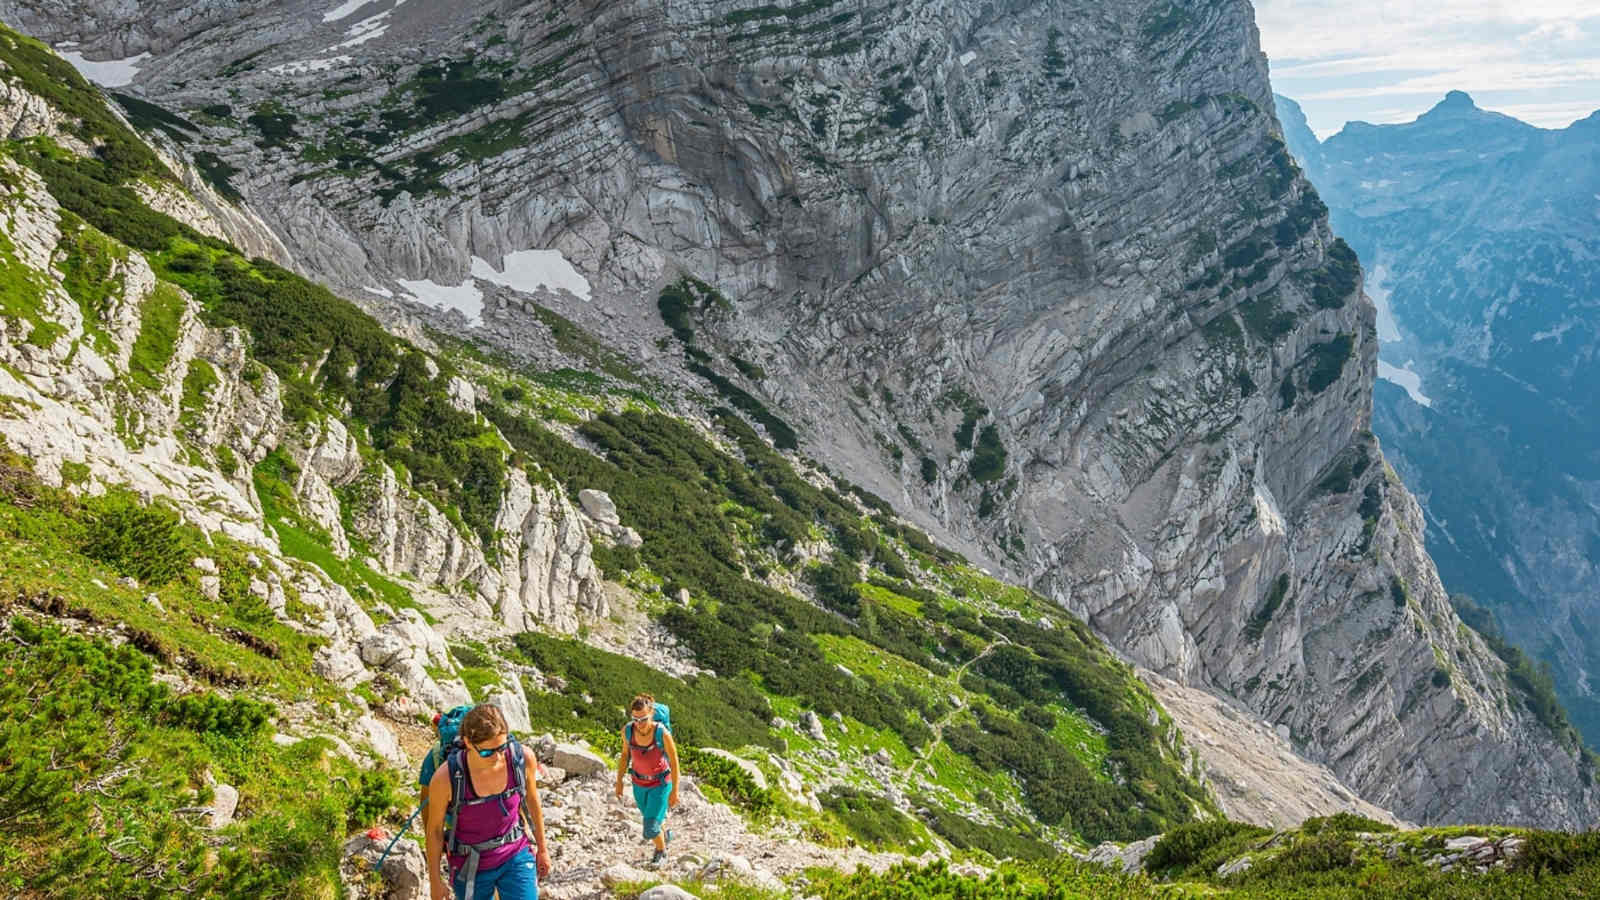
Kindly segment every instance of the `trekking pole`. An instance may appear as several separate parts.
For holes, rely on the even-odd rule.
[[[384,862],[395,844],[409,829],[427,802],[423,801],[411,815],[400,831],[396,833],[379,857],[378,861],[374,865],[374,869],[380,871]]]

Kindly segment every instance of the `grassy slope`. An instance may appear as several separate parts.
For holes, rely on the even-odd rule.
[[[1593,896],[1600,887],[1600,832],[1576,835],[1497,828],[1432,828],[1401,832],[1359,817],[1343,815],[1306,821],[1300,828],[1278,833],[1237,823],[1215,822],[1184,826],[1166,835],[1146,858],[1146,871],[1127,876],[1065,858],[1043,863],[1006,863],[986,878],[957,875],[941,864],[929,867],[902,866],[883,875],[816,873],[821,886],[812,886],[824,900],[889,900],[893,898],[993,898],[997,900],[1044,900],[1048,898],[1131,898],[1229,897],[1286,900],[1293,898],[1499,898],[1576,898]],[[1446,840],[1467,835],[1492,839],[1515,835],[1526,840],[1521,856],[1507,866],[1483,873],[1441,870],[1426,861],[1446,853]],[[1219,865],[1247,856],[1255,863],[1245,872],[1225,878],[1214,874]]]

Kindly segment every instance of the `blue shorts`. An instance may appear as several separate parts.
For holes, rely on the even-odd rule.
[[[672,786],[669,775],[658,785],[647,787],[633,786],[633,796],[643,819],[643,838],[652,840],[660,833],[667,816]]]
[[[495,892],[499,892],[499,900],[537,900],[538,894],[537,863],[536,857],[531,847],[526,847],[501,864],[491,869],[479,869],[475,881],[474,900],[494,900]],[[465,900],[466,886],[464,879],[452,877],[452,886],[456,900]]]

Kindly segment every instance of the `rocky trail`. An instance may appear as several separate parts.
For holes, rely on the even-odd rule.
[[[667,818],[673,835],[668,861],[657,870],[648,867],[652,846],[641,838],[639,815],[628,796],[616,798],[609,763],[594,754],[544,739],[534,746],[551,780],[540,788],[552,865],[551,874],[541,882],[540,896],[549,900],[596,900],[613,897],[618,886],[654,883],[737,881],[760,888],[804,896],[804,881],[788,885],[784,880],[818,866],[850,871],[862,865],[878,872],[904,859],[901,855],[821,846],[800,837],[794,824],[779,821],[770,831],[754,829],[728,806],[708,800],[689,775],[684,782],[679,806]],[[355,836],[345,845],[347,881],[354,895],[404,900],[427,897],[422,839],[415,824],[395,845],[384,865],[385,887],[377,891],[362,880],[393,834]],[[654,897],[675,897],[683,894],[657,892]]]

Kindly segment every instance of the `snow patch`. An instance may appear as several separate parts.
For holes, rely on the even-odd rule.
[[[272,74],[285,75],[298,75],[324,71],[351,62],[353,58],[347,55],[341,55],[322,59],[301,60],[270,67],[267,71]]]
[[[977,59],[978,55],[975,51],[968,51],[959,57],[959,62],[964,68]]]
[[[341,49],[357,46],[382,36],[388,30],[389,24],[385,21],[394,10],[388,10],[353,24],[345,33],[349,39],[335,45],[332,49]]]
[[[482,326],[483,295],[471,278],[461,284],[454,286],[440,285],[430,280],[396,280],[408,292],[411,300],[438,308],[442,311],[457,310],[464,314],[471,326]]]
[[[586,302],[590,299],[590,283],[556,250],[523,250],[504,254],[502,270],[496,270],[488,261],[476,256],[472,258],[471,273],[473,277],[529,294],[541,289],[552,291],[566,290]]]
[[[1421,379],[1419,374],[1411,370],[1414,361],[1408,360],[1404,368],[1398,368],[1380,359],[1378,363],[1378,376],[1404,388],[1413,401],[1424,407],[1431,407],[1432,400],[1421,392]]]
[[[347,0],[324,14],[322,21],[327,24],[347,17],[375,0]]]
[[[394,297],[394,293],[386,288],[364,285],[361,290],[384,298],[389,299]]]
[[[121,87],[130,84],[135,78],[140,64],[149,57],[149,53],[143,52],[133,57],[113,60],[87,60],[80,52],[57,49],[58,54],[69,62],[87,79],[106,87]]]

